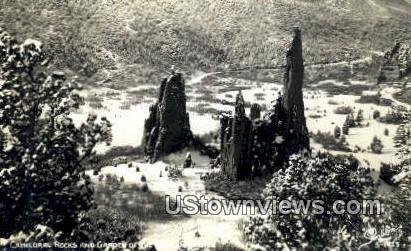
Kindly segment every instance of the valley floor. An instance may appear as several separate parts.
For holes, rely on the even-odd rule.
[[[346,138],[349,146],[353,150],[357,145],[362,151],[348,153],[336,151],[331,152],[339,154],[352,154],[372,169],[375,181],[379,181],[379,169],[382,162],[388,163],[395,162],[393,139],[397,125],[387,124],[382,123],[372,118],[374,110],[379,110],[382,116],[390,111],[390,107],[371,104],[364,104],[356,102],[358,95],[329,95],[326,91],[315,89],[304,90],[305,113],[308,127],[310,132],[315,133],[319,131],[332,133],[336,125],[341,127],[347,115],[335,114],[334,110],[339,106],[351,106],[356,114],[361,109],[364,113],[363,127],[352,128]],[[191,129],[195,135],[204,135],[208,133],[216,133],[219,127],[218,112],[230,112],[233,108],[230,102],[234,101],[236,93],[241,89],[246,102],[257,103],[265,109],[271,106],[281,88],[280,84],[253,81],[231,78],[214,78],[211,82],[206,78],[211,74],[204,74],[200,73],[188,78],[186,85],[187,105],[190,115]],[[214,247],[217,242],[228,242],[240,248],[245,248],[245,244],[242,239],[241,224],[247,216],[223,215],[204,215],[198,214],[169,221],[153,221],[145,223],[145,227],[140,244],[147,245],[154,244],[158,250],[176,250],[182,246],[192,249]],[[113,146],[139,145],[142,138],[144,121],[147,116],[150,104],[155,102],[158,86],[149,85],[132,87],[122,91],[117,91],[106,88],[88,90],[86,104],[84,108],[72,116],[79,123],[86,118],[86,113],[93,112],[106,117],[113,122]],[[213,171],[208,168],[209,159],[193,152],[193,160],[197,163],[196,168],[184,169],[182,178],[176,179],[169,179],[165,170],[169,163],[182,164],[185,156],[185,151],[171,156],[167,160],[151,164],[133,161],[133,168],[129,168],[126,164],[105,167],[101,170],[101,174],[109,174],[124,178],[125,184],[133,184],[142,185],[141,176],[146,176],[149,190],[162,196],[169,195],[173,197],[177,195],[203,195],[208,198],[222,198],[213,192],[206,191],[204,184],[200,177],[203,173]],[[374,154],[369,150],[369,146],[374,136],[380,138],[384,147],[381,154]],[[392,94],[399,89],[392,87],[384,87],[381,92],[384,98],[393,99]],[[386,193],[391,187],[382,182],[379,192]],[[312,142],[313,150],[324,150],[322,145]],[[94,183],[100,182],[90,171]],[[410,109],[409,105],[394,101],[397,103]],[[100,153],[105,151],[109,148],[99,148]],[[140,172],[135,172],[135,167],[140,167]],[[385,129],[389,131],[388,135],[383,134]],[[330,79],[336,85],[341,84],[336,81]]]

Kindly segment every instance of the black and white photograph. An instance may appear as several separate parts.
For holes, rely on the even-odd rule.
[[[0,0],[0,250],[256,251],[293,250],[411,250],[411,0]]]

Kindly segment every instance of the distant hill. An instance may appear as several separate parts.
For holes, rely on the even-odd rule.
[[[55,1],[37,0],[0,0],[0,25],[22,40],[29,37],[44,41],[49,47],[54,57],[54,62],[58,65],[86,75],[91,75],[100,69],[115,70],[131,64],[136,66],[132,71],[138,75],[148,74],[145,69],[150,69],[148,79],[157,71],[166,69],[172,64],[187,70],[200,70],[209,71],[226,67],[232,68],[253,65],[275,65],[283,62],[284,45],[289,41],[290,31],[293,26],[300,26],[302,30],[305,62],[332,62],[364,57],[375,51],[384,51],[392,46],[396,38],[410,44],[411,38],[411,4],[409,0],[249,0],[242,1],[230,0],[221,1],[217,0],[202,1],[194,0],[126,0],[122,1],[100,0]]]

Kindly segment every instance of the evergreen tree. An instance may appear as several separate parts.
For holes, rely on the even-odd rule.
[[[397,149],[396,155],[400,160],[404,170],[407,171],[411,171],[411,126],[410,124],[406,126],[404,124],[403,128],[404,132],[404,136],[397,146],[398,150]]]
[[[29,231],[39,224],[46,225],[56,230],[68,233],[77,223],[80,214],[91,206],[92,200],[92,189],[90,179],[85,173],[84,162],[94,156],[94,148],[98,143],[111,141],[110,123],[104,117],[99,121],[96,116],[92,115],[80,127],[76,127],[69,115],[71,111],[77,109],[82,104],[82,99],[76,91],[81,87],[78,83],[66,81],[65,74],[58,72],[50,74],[45,70],[48,60],[43,50],[41,42],[28,39],[21,45],[7,33],[0,29],[0,78],[4,81],[0,86],[0,128],[7,128],[9,143],[6,151],[2,150],[3,162],[0,169],[0,236],[6,236],[18,230]]]
[[[344,123],[342,128],[342,132],[344,135],[348,135],[349,133],[349,127],[350,129],[349,125],[349,121],[348,123],[347,118]]]
[[[373,119],[378,119],[380,116],[380,111],[376,110],[373,112]]]
[[[363,114],[363,110],[360,109],[357,114],[355,121],[358,126],[361,126],[361,122],[362,123],[364,119]]]
[[[341,134],[341,128],[338,126],[337,125],[334,129],[334,136],[336,139],[340,138]]]
[[[314,158],[303,158],[294,155],[290,157],[289,165],[273,174],[272,180],[268,183],[264,192],[266,200],[276,201],[305,202],[316,200],[322,200],[324,213],[315,213],[312,209],[303,213],[292,206],[288,213],[279,212],[279,206],[275,207],[276,212],[269,211],[265,217],[255,216],[245,223],[244,231],[247,239],[253,243],[259,245],[265,250],[274,250],[291,249],[304,250],[307,246],[314,250],[338,249],[343,246],[349,249],[354,249],[364,242],[360,239],[364,237],[363,228],[369,223],[376,220],[368,216],[366,221],[364,215],[336,214],[331,207],[336,200],[348,201],[375,198],[376,190],[369,170],[360,167],[357,160],[351,157],[335,156],[324,154]]]
[[[6,137],[4,133],[1,129],[0,127],[0,166],[4,164],[4,154],[6,147],[7,142],[6,141]]]
[[[348,142],[347,144],[345,135],[342,135],[340,138],[340,143],[345,144],[343,145],[348,145]]]
[[[346,120],[349,127],[355,127],[356,123],[355,122],[353,113],[351,113],[347,115]]]
[[[400,124],[402,125],[399,125],[396,131],[396,136],[395,134],[393,141],[394,139],[394,147],[398,148],[399,147],[400,147],[406,143],[407,134],[406,129],[404,124]]]

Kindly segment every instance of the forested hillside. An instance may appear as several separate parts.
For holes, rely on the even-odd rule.
[[[130,0],[122,1],[100,0],[52,1],[42,0],[0,0],[0,24],[19,39],[32,38],[40,39],[52,48],[55,63],[81,73],[90,75],[102,68],[114,70],[121,65],[134,65],[133,72],[143,72],[150,77],[145,69],[160,70],[167,68],[172,64],[190,70],[202,70],[207,71],[225,67],[235,68],[240,66],[259,65],[275,65],[282,62],[282,55],[284,44],[289,38],[290,27],[299,25],[303,32],[306,62],[330,62],[365,56],[374,51],[382,51],[392,46],[395,39],[411,41],[410,1],[404,0],[387,1],[387,0],[348,1],[332,0],[281,0],[207,1],[187,0],[183,1],[171,0]]]

